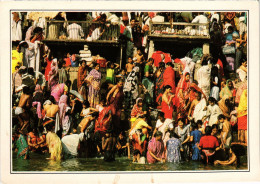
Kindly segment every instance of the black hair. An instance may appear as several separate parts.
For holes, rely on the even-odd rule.
[[[213,124],[211,128],[212,128],[212,130],[216,128],[218,131],[219,128],[217,124]]]
[[[157,115],[157,118],[159,116],[164,118],[165,114],[164,112],[160,111],[159,111]]]
[[[108,62],[107,63],[107,67],[110,68],[112,64],[110,61]]]
[[[166,90],[170,88],[171,89],[173,88],[169,85],[166,85],[166,87],[165,85],[163,90],[165,93]]]
[[[88,107],[90,106],[90,104],[88,100],[84,100],[83,102],[83,106],[84,105]]]
[[[154,63],[154,59],[153,58],[149,58],[148,61],[148,62],[153,61]]]
[[[185,122],[183,118],[179,118],[177,121],[178,124],[180,121],[184,123]]]
[[[209,97],[208,101],[211,102],[212,102],[216,103],[216,99],[213,97]]]
[[[198,129],[198,124],[194,123],[191,123],[191,126],[193,130]]]
[[[91,116],[97,118],[99,116],[99,112],[93,112]]]
[[[87,61],[86,60],[82,60],[81,62],[81,66],[83,62],[84,64],[84,62],[87,63]]]
[[[48,131],[52,131],[53,127],[53,123],[48,123],[50,124],[45,125],[46,130]]]
[[[201,96],[202,93],[200,91],[196,91],[197,95],[198,93],[198,96],[202,97]]]
[[[165,68],[165,63],[164,62],[160,62],[159,64],[159,68]]]
[[[31,67],[29,67],[28,70],[28,74],[32,75],[33,77],[35,74],[34,69]]]
[[[19,69],[21,67],[17,65],[16,67],[15,65],[15,69]]]
[[[228,29],[229,30],[231,30],[233,32],[234,29],[233,26],[229,26]]]
[[[208,63],[208,57],[204,57],[201,65],[204,66],[202,65],[207,65]]]
[[[218,76],[218,67],[217,66],[213,66],[211,70],[211,76],[213,77]]]
[[[170,138],[174,137],[175,138],[179,139],[180,138],[174,131],[170,131]]]
[[[69,89],[71,85],[71,81],[69,80],[68,80],[65,82],[65,84]]]
[[[55,98],[51,95],[49,98],[49,99],[54,105],[56,102]]]
[[[185,74],[185,78],[188,74],[190,77],[190,74],[191,73],[187,72]]]
[[[93,64],[93,68],[94,68],[98,65],[100,64],[96,63],[93,63],[92,66]]]
[[[140,151],[137,149],[135,149],[133,153],[133,156],[137,156],[139,153],[141,155]]]
[[[196,124],[201,125],[203,124],[202,120],[197,120]]]
[[[167,62],[166,65],[169,66],[174,67],[172,62]]]
[[[161,131],[157,131],[155,134],[155,137],[158,137],[163,135]]]
[[[130,58],[133,59],[133,57],[129,56],[128,59]]]
[[[194,82],[197,86],[198,85],[198,81],[197,80],[193,80],[193,84]]]
[[[218,117],[218,120],[225,119],[225,116],[222,114],[221,113]]]
[[[205,135],[211,135],[212,129],[210,126],[206,126],[205,131]]]
[[[28,86],[24,86],[23,89],[23,93],[29,95],[30,93],[30,88]]]
[[[40,27],[36,27],[33,31],[33,33],[39,33],[43,32],[43,29]]]

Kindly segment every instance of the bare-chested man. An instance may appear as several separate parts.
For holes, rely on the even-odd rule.
[[[51,96],[48,101],[47,100],[43,106],[45,113],[45,117],[43,121],[43,126],[44,126],[50,123],[55,121],[57,112],[59,111],[59,106],[55,104],[55,100],[53,96]]]
[[[126,65],[127,74],[129,74],[132,70],[134,67],[133,61],[132,57],[129,57],[128,59],[128,63]]]
[[[28,125],[29,121],[29,112],[28,112],[31,107],[32,103],[32,95],[30,94],[30,90],[28,86],[24,86],[23,88],[23,92],[20,98],[18,106],[15,109],[15,115],[17,115],[17,117],[20,123],[21,129],[22,130]]]
[[[193,100],[190,107],[188,114],[188,117],[190,120],[194,118],[194,120],[196,123],[199,119],[200,121],[206,113],[206,111],[203,111],[206,106],[206,101],[203,97],[203,99],[201,99],[201,93],[197,91],[196,91],[195,95],[196,99]]]
[[[110,162],[111,161],[115,161],[115,151],[116,139],[113,137],[112,136],[111,130],[107,130],[106,135],[105,133],[105,137],[102,137],[102,148],[104,152],[104,161]],[[106,136],[106,140],[105,138]]]

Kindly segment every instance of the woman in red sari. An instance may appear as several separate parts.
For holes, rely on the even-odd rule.
[[[177,110],[177,114],[178,114],[177,118],[185,118],[187,115],[186,110],[188,109],[186,105],[186,101],[188,100],[190,91],[190,75],[187,71],[185,74],[180,80],[177,86],[176,90],[176,94],[175,103]]]
[[[123,128],[121,124],[120,126],[120,121],[121,115],[122,105],[124,98],[123,87],[124,83],[123,80],[119,80],[117,84],[111,89],[107,95],[107,102],[111,109],[112,113],[113,127],[116,134],[118,134],[122,131],[121,129]]]
[[[51,70],[51,66],[53,58],[50,52],[48,56],[48,57],[45,58],[45,63],[46,61],[47,65],[45,68],[45,77],[46,81],[49,81],[49,73]]]
[[[161,104],[162,109],[161,109],[164,114],[165,119],[172,119],[173,109],[173,99],[175,95],[173,94],[171,94],[172,88],[170,85],[166,85],[164,88],[164,93],[162,97],[162,106]]]
[[[171,86],[171,93],[174,94],[175,94],[175,72],[174,70],[171,62],[167,62],[169,63],[166,63],[166,68],[163,75],[163,84],[164,86],[168,85]]]
[[[155,84],[156,82],[155,89],[155,94],[157,106],[158,109],[161,109],[162,98],[163,90],[163,76],[165,69],[165,63],[161,62],[159,64],[159,68],[156,73],[156,80]]]

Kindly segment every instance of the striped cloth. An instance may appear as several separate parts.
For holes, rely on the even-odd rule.
[[[81,26],[75,23],[70,24],[67,28],[67,32],[69,36],[68,39],[79,40],[84,36],[84,34],[83,30]]]

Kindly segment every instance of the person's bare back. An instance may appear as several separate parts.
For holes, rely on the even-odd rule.
[[[46,113],[46,116],[51,118],[55,118],[57,111],[58,113],[59,107],[60,106],[53,104],[49,105],[45,105],[44,108],[44,109]]]
[[[20,98],[20,100],[18,106],[19,107],[20,107],[24,109],[29,109],[31,107],[31,103],[30,103],[32,100],[31,96],[27,94],[22,94]]]

